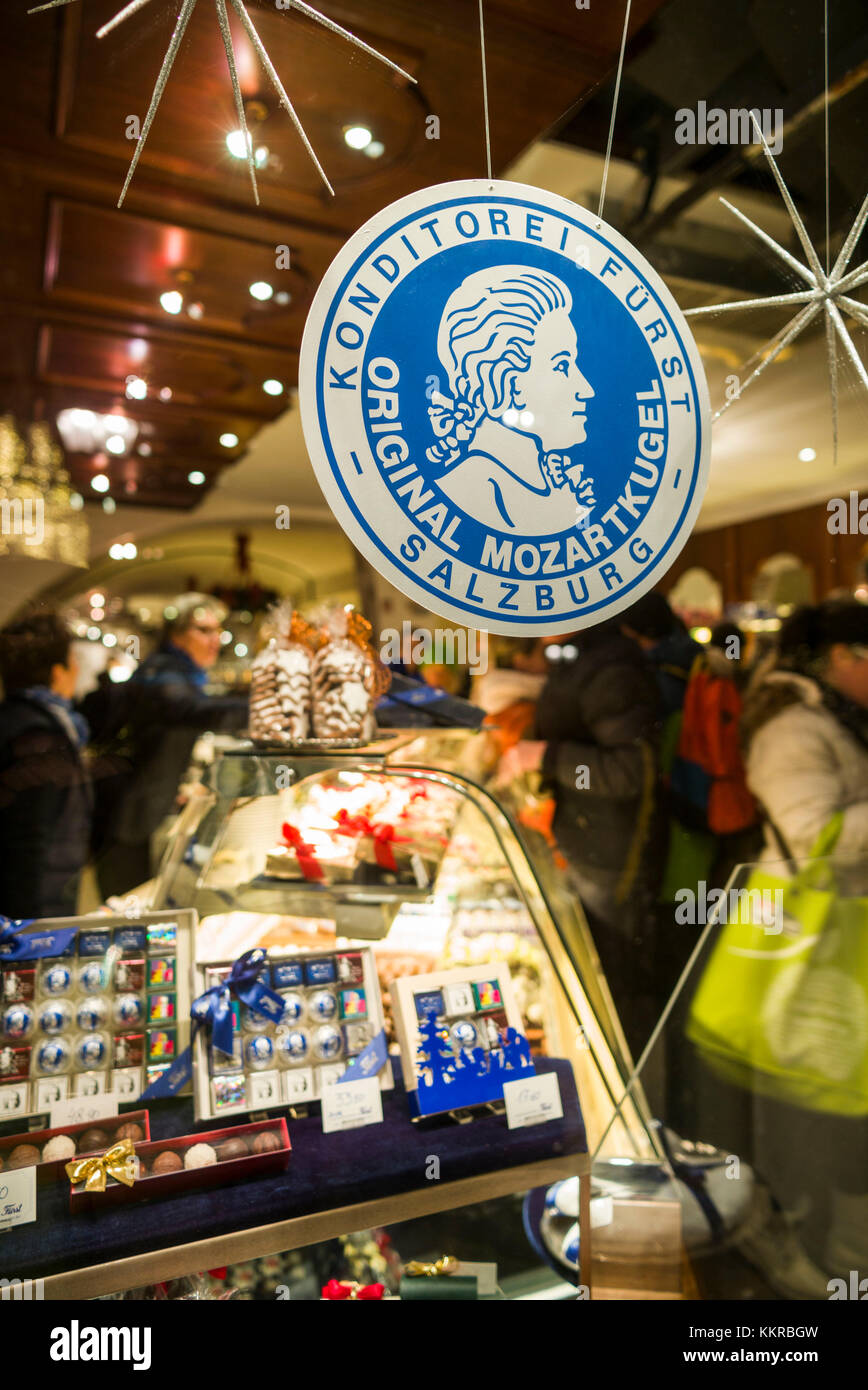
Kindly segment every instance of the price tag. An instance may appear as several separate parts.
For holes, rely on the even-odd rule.
[[[81,1096],[57,1102],[51,1106],[49,1127],[53,1129],[81,1123],[90,1123],[118,1115],[118,1097],[113,1091],[93,1096]]]
[[[504,1083],[503,1092],[509,1128],[524,1127],[553,1120],[564,1116],[557,1074],[551,1072],[526,1079],[519,1079]]]
[[[331,1086],[324,1090],[321,1099],[323,1132],[327,1133],[355,1128],[382,1122],[383,1115],[380,1085],[377,1076]]]
[[[28,1167],[0,1174],[0,1231],[4,1231],[18,1225],[27,1224],[36,1221],[36,1166]]]

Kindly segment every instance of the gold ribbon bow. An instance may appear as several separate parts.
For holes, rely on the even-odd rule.
[[[447,1275],[455,1272],[459,1266],[459,1262],[456,1258],[445,1255],[433,1263],[427,1263],[419,1261],[412,1261],[406,1264],[403,1269],[403,1274],[410,1277]]]
[[[138,1176],[138,1166],[133,1143],[130,1139],[123,1139],[101,1154],[74,1160],[66,1164],[66,1172],[73,1186],[84,1181],[86,1191],[105,1191],[107,1175],[131,1187]]]

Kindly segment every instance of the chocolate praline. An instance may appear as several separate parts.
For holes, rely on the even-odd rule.
[[[281,1149],[283,1146],[281,1139],[274,1131],[263,1131],[254,1138],[252,1147],[254,1153],[263,1153]]]
[[[40,1160],[40,1151],[35,1145],[23,1144],[15,1147],[8,1156],[6,1165],[9,1170],[22,1168],[38,1164]]]
[[[219,1162],[227,1161],[248,1156],[250,1151],[244,1139],[239,1137],[233,1137],[216,1146],[217,1157]]]
[[[135,1123],[130,1122],[122,1125],[115,1131],[115,1139],[119,1141],[121,1140],[128,1139],[134,1142],[138,1142],[144,1139],[144,1132],[141,1126]]]
[[[78,1137],[78,1153],[87,1153],[108,1148],[110,1144],[110,1137],[104,1130],[95,1127],[85,1131]]]
[[[181,1156],[173,1150],[166,1150],[156,1156],[151,1167],[151,1173],[155,1175],[178,1171],[183,1168],[183,1162]]]

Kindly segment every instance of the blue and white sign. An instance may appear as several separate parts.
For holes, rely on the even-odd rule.
[[[300,401],[305,439],[320,484],[336,518],[363,555],[395,586],[422,605],[464,624],[506,634],[554,634],[592,625],[626,608],[658,581],[681,550],[696,519],[706,487],[710,448],[710,408],[701,360],[684,318],[659,276],[622,236],[585,210],[556,195],[511,182],[479,180],[442,184],[403,198],[367,222],[340,251],[318,289],[307,321],[300,362]]]

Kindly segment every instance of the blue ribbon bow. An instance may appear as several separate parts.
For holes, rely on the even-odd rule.
[[[260,947],[246,952],[236,960],[227,979],[220,984],[211,987],[193,1001],[191,1008],[192,1032],[193,1038],[201,1027],[208,1027],[212,1044],[220,1050],[231,1055],[233,1050],[232,1001],[233,996],[250,1009],[278,1024],[286,1006],[283,997],[262,983],[259,977],[263,962],[267,961],[267,952]],[[155,1100],[175,1095],[192,1077],[192,1045],[177,1058],[170,1068],[155,1079],[142,1094],[140,1100]]]

